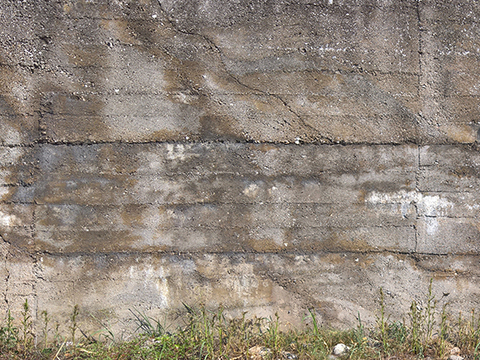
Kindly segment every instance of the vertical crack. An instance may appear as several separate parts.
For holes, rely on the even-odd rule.
[[[423,42],[422,35],[423,29],[421,17],[421,0],[417,0],[416,3],[417,25],[418,33],[418,82],[417,95],[421,101],[423,95],[422,92],[423,66],[422,68],[423,48]],[[420,145],[417,145],[417,167],[415,177],[415,190],[418,195],[420,192],[419,186],[420,174],[420,155],[421,149]],[[418,203],[414,203],[416,215],[414,227],[415,233],[415,246],[414,253],[416,253],[418,248],[419,233],[418,232],[418,221],[420,217],[418,207]],[[422,119],[423,117],[423,102],[420,109],[419,118]]]
[[[421,150],[421,146],[417,144],[416,151],[416,161],[417,163],[415,177],[415,191],[417,195],[422,193],[421,192],[419,186],[420,176],[420,172],[421,162],[420,158]],[[415,242],[414,253],[416,253],[418,248],[418,239],[419,235],[418,230],[418,221],[420,217],[418,203],[419,202],[415,201],[414,204],[416,216],[415,217],[415,222],[413,226],[415,231]]]
[[[8,294],[9,288],[9,282],[10,274],[7,263],[7,257],[5,257],[5,268],[6,270],[5,285],[4,299],[7,309],[9,308]]]
[[[8,265],[8,253],[9,255],[8,249],[5,250],[4,259],[4,263],[6,275],[5,276],[5,290],[3,296],[5,304],[7,309],[9,308],[8,294],[9,286],[10,273]],[[0,233],[0,239],[5,247],[9,247],[10,243],[6,241],[2,235]]]
[[[417,4],[416,10],[417,16],[418,41],[418,68],[419,66],[418,73],[418,83],[417,96],[421,96],[422,83],[423,71],[422,67],[423,49],[423,44],[422,33],[424,30],[422,25],[421,14],[420,6],[421,2],[420,0],[416,0]]]
[[[33,271],[34,279],[32,291],[32,295],[34,299],[35,320],[39,319],[40,314],[38,308],[38,282],[40,278],[38,274],[38,265],[39,263],[38,258],[38,254],[39,253],[35,252],[30,255],[33,261]],[[36,198],[34,201],[32,214],[31,237],[35,245],[36,231],[36,221],[37,217],[36,213],[37,207],[37,203]]]

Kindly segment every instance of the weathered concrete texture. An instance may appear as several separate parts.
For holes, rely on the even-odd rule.
[[[26,298],[38,316],[46,308],[59,318],[68,316],[75,303],[98,318],[117,321],[116,329],[128,328],[129,307],[152,313],[178,310],[182,302],[217,306],[222,302],[233,315],[247,309],[253,314],[266,315],[279,309],[289,320],[298,322],[307,306],[314,306],[323,322],[336,325],[353,323],[359,310],[364,320],[374,319],[374,295],[383,287],[395,316],[407,308],[413,295],[419,301],[433,275],[437,297],[464,310],[476,305],[478,291],[480,155],[478,151],[479,111],[479,5],[473,1],[419,1],[329,0],[311,1],[97,0],[20,2],[9,0],[0,3],[0,308],[18,310]]]
[[[117,328],[128,326],[127,319],[131,318],[126,305],[153,314],[160,314],[182,308],[182,302],[195,305],[203,303],[212,308],[225,304],[233,315],[246,311],[263,317],[277,311],[286,320],[298,322],[298,318],[309,306],[316,309],[323,324],[343,325],[355,323],[359,311],[364,321],[372,321],[376,312],[379,286],[383,287],[389,312],[396,316],[407,310],[411,300],[416,299],[421,305],[425,298],[429,275],[434,274],[434,295],[440,300],[440,304],[451,300],[451,307],[460,308],[478,303],[478,271],[474,271],[478,257],[444,257],[432,256],[414,257],[406,255],[382,254],[280,254],[222,253],[215,254],[167,255],[153,254],[105,255],[62,257],[44,256],[37,267],[42,280],[38,285],[39,308],[49,307],[59,314],[68,315],[75,303],[80,304],[84,310],[102,318],[117,319]]]
[[[58,252],[167,251],[299,251],[355,249],[412,252],[415,248],[415,231],[416,211],[413,204],[382,203],[366,202],[375,193],[410,192],[415,190],[418,149],[412,146],[340,146],[228,144],[168,144],[126,145],[107,144],[103,145],[39,145],[23,150],[34,159],[37,174],[29,186],[5,186],[5,239],[31,246],[38,251]],[[6,160],[6,168],[21,180],[24,174],[9,168],[11,164]],[[23,225],[35,228],[33,232],[19,227]]]
[[[478,179],[480,159],[477,149],[448,146],[444,147],[433,146],[424,148],[420,153],[420,167],[419,188],[430,196],[432,203],[436,204],[436,209],[427,208],[424,212],[424,217],[420,223],[420,231],[423,235],[418,245],[420,251],[432,253],[478,253],[479,247],[479,226],[478,217],[480,205],[477,197],[479,185]]]
[[[6,286],[24,289],[7,292],[12,299],[34,294],[38,310],[48,307],[59,316],[66,316],[75,303],[100,316],[116,319],[119,330],[128,326],[128,308],[137,307],[154,312],[177,309],[185,299],[193,303],[224,304],[234,312],[243,309],[264,314],[279,308],[293,321],[307,306],[317,306],[325,323],[346,324],[354,322],[358,310],[367,319],[372,319],[375,307],[372,297],[381,285],[392,294],[391,302],[396,311],[405,310],[412,295],[419,299],[430,276],[435,276],[437,287],[453,295],[447,300],[469,307],[477,291],[475,265],[478,252],[478,200],[474,174],[478,173],[478,152],[472,148],[449,145],[424,146],[400,145],[286,145],[238,143],[154,143],[144,144],[37,145],[25,148],[5,147],[4,172],[10,180],[4,191],[0,225],[3,239],[10,249],[32,255],[22,258],[26,280],[7,279]],[[21,157],[35,164],[33,174],[22,172],[23,166],[12,149],[21,150]],[[5,271],[11,268],[14,255],[6,258]],[[465,190],[467,177],[472,177],[470,192]],[[23,186],[23,178],[34,179]]]
[[[423,30],[421,50],[424,54],[421,59],[422,72],[421,77],[421,93],[423,100],[423,116],[436,125],[433,129],[452,138],[457,142],[471,142],[476,139],[476,135],[470,130],[479,128],[477,109],[478,99],[478,71],[470,69],[477,68],[478,60],[478,39],[479,29],[477,25],[479,12],[478,4],[470,1],[460,2],[427,1],[424,6],[420,7],[420,25]]]
[[[107,1],[39,3],[31,7],[6,1],[2,6],[2,16],[7,19],[0,40],[5,49],[0,56],[3,71],[0,92],[9,110],[1,111],[23,119],[22,140],[38,138],[56,142],[113,141],[141,142],[159,140],[248,140],[274,142],[357,143],[474,143],[477,137],[476,79],[478,75],[475,54],[475,5],[468,16],[458,11],[456,2],[387,2],[365,1],[360,4],[352,1],[307,3],[273,2],[242,3],[189,1],[163,1],[147,0],[112,3]],[[4,142],[20,142],[14,135],[5,134]]]

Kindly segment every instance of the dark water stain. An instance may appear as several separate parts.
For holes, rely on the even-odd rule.
[[[182,33],[176,29],[168,19],[164,18],[159,21],[146,24],[136,21],[128,21],[118,25],[126,27],[120,33],[130,35],[122,40],[133,41],[130,34],[135,34],[135,42],[141,44],[136,49],[156,58],[166,83],[164,90],[167,94],[167,98],[174,103],[184,103],[194,108],[196,112],[204,115],[200,117],[198,128],[192,127],[172,131],[164,130],[147,136],[152,139],[176,140],[186,136],[195,139],[210,141],[242,141],[244,137],[236,127],[233,119],[216,103],[214,95],[206,84],[205,77],[209,74],[222,78],[228,77],[217,50],[204,38],[200,35]]]
[[[241,141],[242,139],[238,134],[234,127],[232,120],[224,116],[207,115],[200,118],[200,134],[202,138],[207,141],[213,140],[232,141]]]
[[[449,175],[454,176],[460,178],[470,178],[474,177],[476,178],[480,178],[480,174],[477,168],[473,166],[459,166],[447,172]]]

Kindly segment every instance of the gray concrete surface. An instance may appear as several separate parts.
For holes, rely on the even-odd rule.
[[[355,323],[358,312],[367,322],[374,319],[379,288],[386,290],[389,309],[395,317],[408,309],[411,299],[422,300],[432,277],[436,298],[466,312],[478,304],[479,280],[480,222],[478,133],[480,128],[479,5],[474,1],[364,1],[336,0],[302,1],[136,0],[12,1],[0,2],[0,295],[0,309],[17,313],[27,298],[37,319],[45,308],[57,319],[67,318],[75,304],[80,305],[84,329],[96,327],[88,313],[109,321],[117,332],[132,328],[130,309],[135,308],[153,316],[179,311],[184,303],[214,307],[224,304],[231,314],[271,315],[277,310],[284,319],[298,324],[307,308],[315,308],[322,323],[344,327]]]

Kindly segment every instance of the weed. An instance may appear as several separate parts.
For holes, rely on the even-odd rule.
[[[23,305],[23,309],[21,313],[22,317],[21,326],[22,324],[22,340],[23,350],[25,353],[30,346],[33,342],[33,336],[32,329],[33,323],[31,319],[30,310],[28,303],[28,300],[26,299]]]
[[[480,358],[480,343],[478,343],[475,347],[473,356],[474,358],[474,360],[479,360]]]
[[[362,355],[365,351],[368,345],[366,333],[364,325],[362,322],[361,317],[359,312],[358,311],[357,321],[358,319],[358,324],[356,328],[355,328],[353,332],[354,337],[353,335],[354,342],[353,342],[351,351],[350,356],[352,358],[358,357]]]
[[[306,334],[311,336],[311,345],[309,350],[313,355],[318,356],[321,354],[327,353],[328,349],[328,346],[325,340],[320,327],[317,320],[316,313],[314,309],[308,308],[309,316],[312,320],[312,330],[311,334]]]
[[[278,313],[275,313],[275,318],[269,317],[268,322],[267,334],[266,338],[265,345],[270,348],[273,349],[275,355],[278,352],[279,348],[279,343],[280,339],[279,332],[279,317]]]
[[[384,353],[388,353],[389,346],[388,337],[388,320],[386,316],[385,309],[385,299],[383,289],[384,288],[380,288],[380,307],[379,309],[380,313],[377,317],[377,325],[379,332],[380,339]]]
[[[70,323],[71,339],[73,349],[75,355],[76,353],[76,332],[78,329],[78,325],[77,320],[79,313],[79,306],[75,305],[73,309],[72,313],[70,317],[71,325]]]
[[[476,318],[474,308],[471,312],[470,320],[462,317],[462,313],[460,312],[458,317],[457,330],[457,340],[458,346],[468,351],[478,352],[480,340],[480,321]]]
[[[47,349],[48,345],[48,327],[50,320],[48,313],[45,309],[41,313],[41,315],[43,319],[43,325],[42,332],[44,343],[43,348],[46,349]]]
[[[205,358],[213,358],[214,354],[214,341],[213,336],[212,325],[214,325],[214,320],[210,319],[204,306],[202,306],[200,312],[200,327],[196,327],[197,334],[195,334],[197,339],[201,339],[200,343],[201,345],[199,353],[202,357],[205,347]]]
[[[311,324],[300,329],[284,328],[277,313],[270,318],[247,317],[245,312],[239,318],[228,318],[222,306],[213,312],[204,306],[197,308],[184,304],[184,313],[176,320],[181,320],[175,331],[167,332],[165,322],[159,321],[135,309],[131,310],[137,327],[135,339],[128,341],[115,341],[114,332],[103,322],[92,316],[101,328],[98,339],[93,342],[93,335],[83,334],[88,341],[83,343],[76,338],[77,330],[82,331],[78,324],[80,309],[76,305],[70,317],[69,338],[61,338],[59,331],[59,324],[54,322],[46,311],[41,312],[43,341],[37,350],[34,342],[30,304],[25,300],[17,328],[11,313],[7,311],[5,321],[0,327],[0,359],[33,359],[37,360],[68,359],[173,359],[181,360],[192,359],[246,360],[251,358],[260,359],[295,358],[299,360],[324,359],[328,358],[334,345],[344,343],[351,350],[340,359],[407,358],[411,359],[424,357],[445,358],[450,346],[459,346],[465,357],[480,360],[480,323],[477,313],[473,309],[468,318],[459,313],[457,324],[450,319],[448,304],[444,304],[439,314],[433,292],[431,279],[422,309],[416,301],[412,301],[406,321],[390,321],[383,291],[381,288],[375,325],[369,328],[358,314],[356,327],[350,330],[341,331],[320,326],[315,309],[309,309],[303,320]],[[54,333],[53,338],[48,336],[50,331]],[[68,339],[74,345],[69,347]],[[49,329],[53,321],[54,329]]]
[[[228,328],[228,323],[226,319],[224,313],[224,309],[221,305],[214,318],[216,318],[218,323],[217,327],[217,331],[219,344],[219,355],[221,358],[224,354],[228,354],[230,343],[230,332]]]
[[[101,329],[95,332],[92,337],[96,335],[98,335],[99,341],[102,341],[110,344],[114,344],[116,341],[115,335],[114,333],[109,326],[97,318],[92,314],[90,314],[91,318],[101,326]]]
[[[16,347],[18,339],[18,328],[14,326],[13,321],[14,320],[11,315],[11,311],[7,309],[6,320],[6,324],[0,328],[0,341],[1,347],[10,350]]]
[[[409,315],[411,323],[411,349],[413,353],[418,355],[422,353],[424,349],[421,340],[423,317],[422,311],[420,307],[414,299],[411,304],[410,309]]]
[[[446,346],[447,342],[448,334],[450,330],[449,328],[448,317],[447,309],[449,304],[445,303],[442,308],[441,317],[440,327],[439,332],[439,341],[438,354],[441,358],[445,356],[446,352]]]
[[[152,337],[160,337],[164,334],[165,330],[164,326],[157,320],[153,318],[147,316],[143,313],[135,309],[129,309],[133,316],[134,316],[137,327],[135,331],[147,336]]]
[[[426,322],[425,327],[426,327],[424,337],[425,335],[424,341],[424,345],[427,346],[431,340],[433,329],[436,323],[435,320],[435,313],[437,302],[434,295],[433,296],[432,290],[433,278],[431,278],[429,284],[427,296],[427,300],[426,305],[424,317]]]
[[[64,340],[62,336],[60,334],[60,324],[57,320],[55,323],[54,336],[54,346],[58,346],[60,344],[64,342]]]

